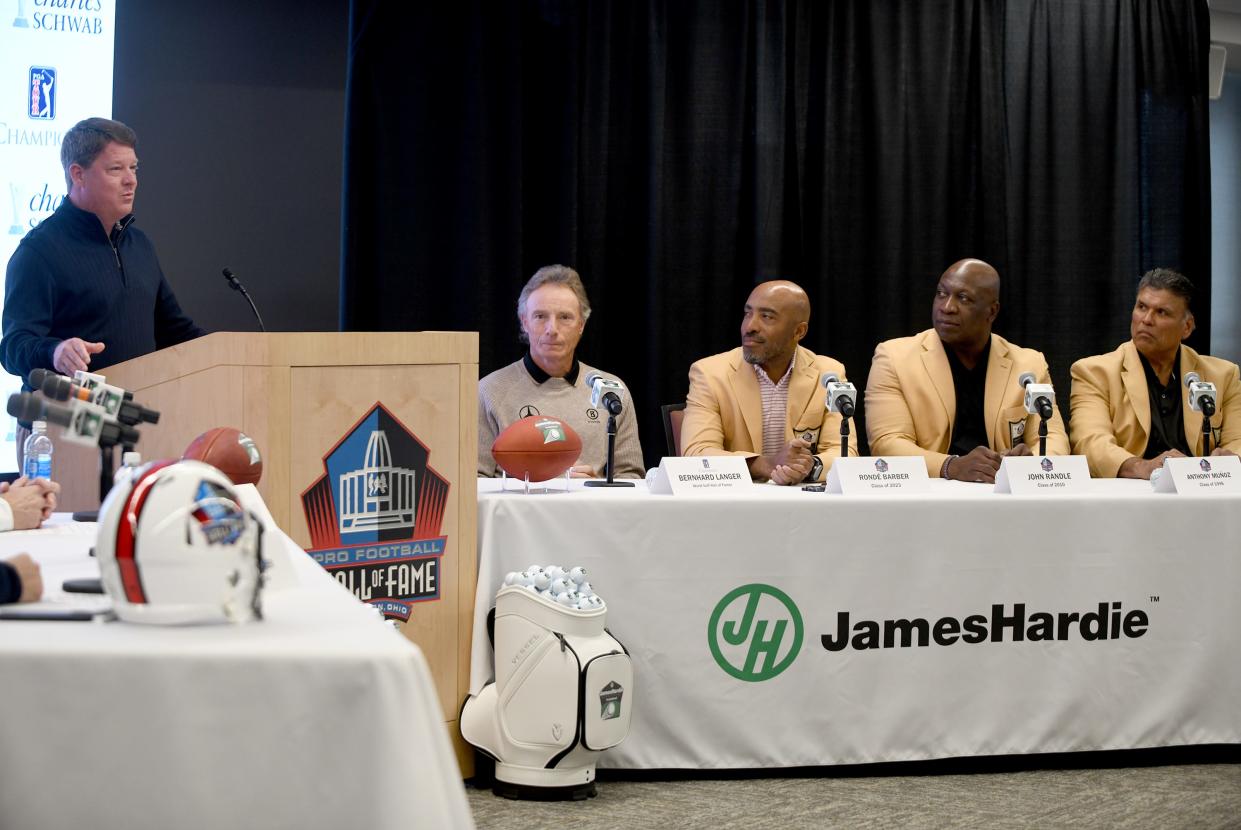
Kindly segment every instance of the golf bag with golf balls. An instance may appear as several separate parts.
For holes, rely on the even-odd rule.
[[[542,591],[531,584],[506,584],[497,594],[491,635],[495,658],[495,680],[465,702],[460,721],[463,738],[495,761],[494,793],[510,798],[553,799],[581,799],[595,796],[596,761],[600,752],[620,743],[629,733],[633,701],[633,672],[630,657],[622,645],[605,630],[606,604],[572,592],[550,593],[541,574]]]

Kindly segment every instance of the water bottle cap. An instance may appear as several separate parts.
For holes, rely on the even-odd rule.
[[[47,427],[46,421],[42,420],[37,420],[32,422],[32,431],[46,431]]]

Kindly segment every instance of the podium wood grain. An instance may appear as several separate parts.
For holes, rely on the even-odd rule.
[[[428,465],[451,483],[441,533],[449,537],[440,568],[440,599],[415,603],[408,623],[402,625],[403,634],[421,647],[431,667],[443,712],[466,775],[472,774],[472,757],[460,739],[455,720],[468,689],[470,635],[477,570],[476,550],[477,334],[460,332],[332,333],[217,333],[108,368],[107,381],[132,391],[137,401],[162,413],[159,425],[142,425],[139,448],[144,460],[179,456],[194,437],[215,426],[235,426],[253,438],[263,454],[264,470],[258,488],[277,523],[303,548],[311,544],[300,495],[324,474],[323,457],[378,401],[429,449]],[[98,506],[98,453],[57,441],[56,454],[65,510],[89,509]]]

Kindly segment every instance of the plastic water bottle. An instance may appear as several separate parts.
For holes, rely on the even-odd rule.
[[[52,480],[52,457],[54,449],[53,443],[47,433],[47,426],[45,421],[34,421],[32,425],[32,431],[24,446],[24,466],[23,475],[29,479],[41,478],[50,481]]]
[[[121,466],[117,468],[114,474],[114,486],[119,485],[130,480],[137,469],[141,464],[141,454],[135,451],[127,451],[123,453]]]

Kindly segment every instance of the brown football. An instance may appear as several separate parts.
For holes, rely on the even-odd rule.
[[[262,458],[255,441],[233,427],[218,427],[207,431],[193,440],[183,453],[183,459],[198,460],[216,467],[236,484],[257,484],[262,474]]]
[[[530,481],[546,481],[562,474],[577,461],[581,453],[582,443],[580,437],[569,425],[554,417],[535,415],[518,420],[503,430],[492,445],[492,453],[498,465],[510,476],[523,480],[528,475]]]

